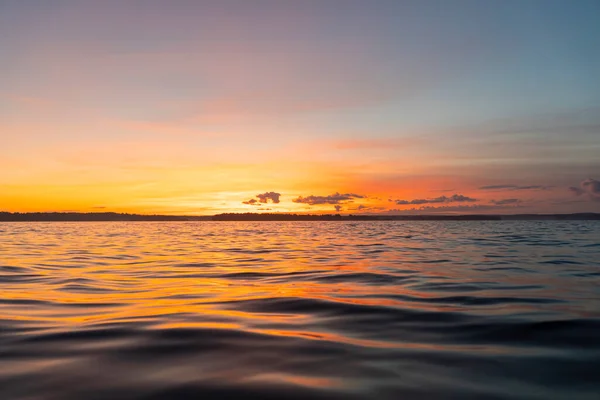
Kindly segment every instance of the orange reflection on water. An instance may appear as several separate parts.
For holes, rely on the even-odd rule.
[[[526,363],[567,355],[556,364],[574,365],[582,353],[567,354],[579,337],[583,345],[593,347],[593,323],[581,318],[597,316],[600,305],[597,293],[597,265],[590,255],[598,250],[597,244],[582,251],[582,244],[598,243],[595,235],[586,236],[579,225],[569,233],[578,243],[557,247],[552,245],[518,246],[497,237],[496,229],[515,230],[513,225],[410,223],[205,223],[126,223],[18,224],[0,225],[0,338],[5,343],[0,360],[0,379],[18,392],[31,382],[35,396],[73,389],[72,398],[86,398],[85,393],[103,393],[106,387],[166,397],[224,388],[240,394],[257,387],[273,394],[274,388],[293,394],[316,393],[342,398],[346,394],[379,394],[383,387],[423,387],[437,379],[443,389],[455,385],[461,393],[486,374],[498,378],[498,362],[526,357]],[[515,370],[506,377],[507,388],[526,372],[514,361]],[[520,236],[535,235],[536,226],[518,228]],[[473,233],[500,245],[481,246]],[[550,229],[546,236],[555,235],[553,244],[565,239]]]
[[[352,319],[353,307],[364,310],[365,306],[434,313],[451,311],[485,315],[549,311],[581,316],[597,315],[595,303],[585,302],[570,304],[511,302],[475,306],[468,301],[510,297],[557,299],[593,299],[593,290],[585,280],[563,274],[509,273],[481,268],[494,260],[487,255],[491,250],[481,247],[444,247],[443,243],[456,240],[456,232],[448,235],[435,224],[351,223],[207,223],[117,223],[13,224],[11,236],[3,237],[0,252],[5,267],[0,318],[41,327],[71,328],[110,323],[128,323],[160,328],[183,327],[211,327],[255,331],[275,335],[295,335],[364,346],[384,347],[394,345],[353,337],[351,333],[331,333],[335,327],[316,332],[314,326],[329,324],[327,316]],[[461,287],[483,285],[490,284],[487,290],[470,291]],[[513,287],[531,287],[526,290],[508,291]],[[442,284],[457,284],[455,288],[445,288]]]
[[[331,388],[347,386],[347,383],[342,384],[342,382],[334,379],[310,376],[294,375],[279,373],[268,373],[264,374],[258,374],[250,377],[244,380],[246,382],[275,382],[290,383],[296,385],[317,388]]]

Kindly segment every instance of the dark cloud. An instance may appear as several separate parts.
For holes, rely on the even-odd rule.
[[[546,190],[551,188],[550,186],[534,185],[527,185],[523,186],[515,185],[490,185],[488,186],[483,186],[478,188],[481,190]]]
[[[474,204],[470,205],[464,204],[460,205],[426,206],[422,206],[409,209],[394,209],[388,210],[388,214],[424,214],[447,213],[477,213],[501,210],[505,210],[508,208],[514,208],[521,207],[520,203],[508,206],[507,205],[489,204]]]
[[[593,179],[590,178],[582,182],[581,185],[588,193],[595,195],[600,195],[600,181]]]
[[[267,203],[270,199],[274,204],[280,203],[280,198],[281,194],[279,193],[274,192],[270,191],[272,192],[266,192],[262,194],[258,194],[256,197],[258,198],[261,203]]]
[[[516,198],[508,198],[510,199],[492,200],[492,202],[493,204],[498,205],[508,205],[517,204],[521,202],[521,200]]]
[[[395,204],[400,205],[407,205],[414,204],[412,205],[425,204],[429,202],[429,201],[425,199],[421,199],[405,200],[401,200],[401,199],[395,201]]]
[[[340,212],[342,210],[342,206],[340,205],[335,205],[334,207],[337,212]]]
[[[491,185],[487,186],[483,186],[478,188],[481,190],[493,190],[510,189],[514,189],[518,187],[519,186],[511,185]]]
[[[440,207],[432,206],[427,206],[419,207],[418,211],[435,212],[452,212],[477,211],[492,210],[497,209],[502,207],[491,205],[455,205],[451,206],[438,206]]]
[[[336,205],[334,204],[339,204],[345,201],[351,201],[357,198],[364,198],[367,196],[351,193],[341,194],[337,192],[333,194],[326,196],[316,196],[312,195],[304,197],[300,196],[292,201],[296,203],[300,203],[312,205],[329,204]]]
[[[577,196],[587,196],[590,200],[595,201],[600,201],[600,181],[590,178],[589,178],[581,182],[580,183],[579,187],[570,187],[569,190]]]
[[[586,192],[582,189],[577,187],[568,187],[569,191],[571,191],[574,195],[579,196],[585,193]]]
[[[474,202],[478,200],[473,198],[472,198],[462,195],[455,194],[451,196],[448,198],[447,196],[445,202]],[[446,197],[445,196],[440,197],[442,198]]]
[[[281,194],[280,193],[272,192],[272,191],[256,195],[256,199],[252,199],[245,201],[241,202],[244,204],[251,205],[258,205],[261,203],[268,203],[270,199],[270,201],[275,204],[280,203],[280,198]]]
[[[104,206],[95,206],[91,208],[95,209],[105,209],[108,207]]]
[[[415,205],[430,204],[443,203],[466,202],[474,202],[478,199],[468,197],[460,194],[455,194],[451,196],[442,196],[434,198],[428,199],[399,200],[394,201],[398,205]]]
[[[552,201],[548,204],[557,205],[580,205],[583,203],[587,203],[588,201],[584,199],[574,199],[569,200],[560,200]]]

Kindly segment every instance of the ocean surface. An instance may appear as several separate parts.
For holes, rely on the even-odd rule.
[[[600,399],[600,221],[492,222],[202,222],[0,223],[0,399],[204,399],[208,398],[295,399]]]

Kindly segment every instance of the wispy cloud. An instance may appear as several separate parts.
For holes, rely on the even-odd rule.
[[[467,202],[475,202],[478,200],[461,194],[455,194],[451,196],[442,196],[434,198],[424,199],[402,200],[403,199],[395,200],[395,204],[400,205],[418,205],[427,204],[444,203]]]
[[[582,189],[578,187],[569,187],[568,190],[573,194],[577,196],[579,196],[585,193],[586,192]]]
[[[533,185],[526,185],[522,186],[518,185],[504,184],[506,185],[491,185],[479,187],[480,190],[547,190],[551,188],[551,186]]]
[[[364,198],[367,196],[352,193],[341,194],[337,192],[333,194],[325,196],[318,196],[312,195],[304,197],[300,195],[298,198],[291,200],[295,203],[300,203],[312,205],[330,204],[334,205],[339,204],[346,201],[352,201],[358,198]]]
[[[464,204],[462,205],[425,206],[418,207],[407,209],[391,209],[386,213],[391,214],[426,214],[449,213],[484,213],[490,211],[497,211],[509,209],[520,208],[520,204],[508,205],[486,204],[476,204],[468,205]]]
[[[496,205],[512,205],[521,203],[521,200],[516,198],[507,198],[509,199],[493,200],[492,199],[492,203]]]
[[[595,201],[600,201],[600,181],[590,178],[580,182],[579,187],[569,187],[569,189],[574,195],[579,196],[587,196],[590,200]]]

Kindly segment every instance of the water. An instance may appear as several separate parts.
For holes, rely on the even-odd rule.
[[[600,222],[228,222],[139,223],[0,223],[0,399],[154,399],[191,398],[384,399],[490,398],[505,399],[599,399],[600,393]]]

